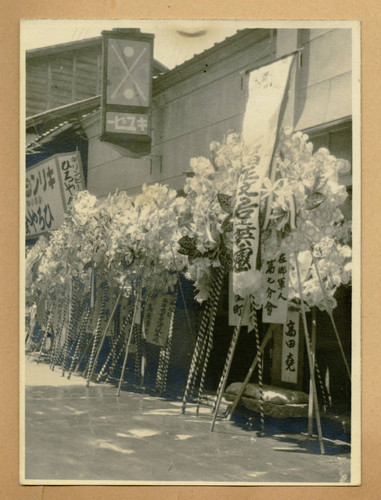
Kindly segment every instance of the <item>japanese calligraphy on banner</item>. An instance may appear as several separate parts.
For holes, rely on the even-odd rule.
[[[232,277],[232,273],[229,273],[229,326],[237,326],[239,321],[239,317],[241,316],[243,309],[244,303],[244,299],[240,296],[238,294],[234,294],[233,290]],[[249,309],[247,306],[241,324],[243,326],[248,326],[249,322]]]
[[[259,219],[260,189],[264,178],[267,174],[270,166],[276,141],[281,108],[294,55],[251,72],[249,79],[249,91],[242,131],[242,136],[249,153],[245,164],[242,169],[237,188],[236,203],[234,210],[233,255],[233,289],[235,294],[245,297],[256,289],[256,263],[259,239]]]
[[[171,317],[175,307],[176,299],[176,294],[170,294],[158,293],[149,300],[145,308],[144,315],[144,319],[146,338],[146,342],[163,347],[165,346],[169,332]]]
[[[287,321],[284,325],[283,329],[282,352],[281,382],[297,383],[298,375],[298,361],[299,339],[299,311],[288,311]]]
[[[287,253],[280,253],[276,259],[266,261],[263,271],[266,279],[265,300],[265,304],[263,308],[262,322],[266,323],[271,323],[284,324],[287,318],[288,300],[289,270],[289,259]]]
[[[83,190],[85,186],[79,152],[57,154],[27,169],[26,174],[26,237],[34,237],[46,232],[57,229],[63,222],[65,212],[73,197],[77,191]]]

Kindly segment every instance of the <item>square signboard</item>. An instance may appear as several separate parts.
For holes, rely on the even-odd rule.
[[[146,34],[134,29],[103,31],[103,79],[102,102],[102,139],[109,142],[116,143],[134,151],[144,154],[150,153],[151,134],[152,69],[153,57],[153,34]]]

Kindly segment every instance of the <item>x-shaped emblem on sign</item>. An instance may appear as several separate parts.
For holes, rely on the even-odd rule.
[[[146,51],[146,47],[144,47],[142,51],[133,63],[129,69],[124,60],[121,56],[116,47],[112,42],[111,47],[122,65],[125,71],[125,75],[124,76],[110,97],[114,99],[117,93],[125,82],[129,78],[132,84],[133,84],[143,100],[147,102],[147,98],[137,82],[136,81],[133,76],[132,73],[137,64],[142,57]]]

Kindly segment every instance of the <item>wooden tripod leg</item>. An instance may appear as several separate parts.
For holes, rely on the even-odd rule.
[[[211,424],[210,431],[214,431],[214,427],[221,401],[226,385],[230,370],[234,355],[235,350],[238,340],[242,324],[242,320],[244,316],[248,301],[249,300],[246,298],[243,306],[241,315],[239,319],[238,325],[235,327],[232,338],[229,348],[228,354],[223,373],[219,384],[219,388],[217,394],[217,398],[214,410],[213,418]]]
[[[138,305],[140,298],[140,294],[138,294],[135,303],[133,316],[129,334],[127,342],[124,360],[121,374],[116,395],[119,397],[122,383],[124,377],[126,366],[128,356],[129,348],[131,342],[133,331],[135,324],[136,317]]]
[[[317,424],[320,447],[321,454],[325,454],[321,425],[319,407],[318,403],[316,386],[315,379],[315,367],[311,349],[307,323],[306,316],[303,293],[298,260],[298,255],[294,254],[295,261],[298,280],[299,293],[301,305],[303,324],[304,328],[305,340],[307,351],[310,371],[310,375],[312,384],[313,392],[313,401],[315,408],[315,415]]]
[[[313,261],[319,281],[322,291],[324,298],[326,310],[332,324],[340,350],[347,372],[350,382],[351,380],[351,371],[347,360],[344,351],[343,347],[333,316],[332,309],[329,303],[326,290],[321,277],[318,266],[316,258],[314,256],[312,250],[311,252]]]
[[[102,337],[99,344],[91,367],[90,372],[88,376],[87,385],[88,387],[90,384],[91,378],[95,369],[97,362],[107,334],[118,305],[120,301],[122,294],[122,292],[120,292],[117,298],[112,311],[105,328],[103,332]]]
[[[205,307],[203,314],[199,331],[196,341],[192,358],[189,371],[188,376],[186,387],[183,398],[182,410],[182,414],[184,414],[186,409],[186,405],[189,397],[194,380],[197,375],[197,365],[200,355],[200,351],[206,331],[207,326],[209,318],[210,306],[210,301],[208,300]]]
[[[225,271],[224,272],[224,267],[220,267],[217,271],[213,284],[213,301],[211,307],[210,316],[207,334],[205,338],[205,353],[198,393],[196,412],[197,417],[199,414],[199,408],[203,397],[206,374],[210,356],[212,350],[213,344],[213,338],[214,328],[220,296],[222,288],[222,284]]]
[[[308,416],[308,436],[311,437],[313,433],[313,405],[314,407],[313,400],[313,385],[310,377],[309,390]],[[314,369],[315,367],[315,360],[316,338],[316,307],[312,307],[312,322],[311,337],[312,335],[311,342],[311,353],[313,357],[314,363]]]
[[[225,419],[230,420],[238,404],[242,397],[255,369],[258,362],[258,353],[255,357],[253,362],[249,369],[245,379],[241,386],[239,391],[234,400],[232,405],[228,411]],[[261,345],[261,351],[263,352],[272,336],[273,330],[273,325],[270,325],[268,329],[264,339]]]

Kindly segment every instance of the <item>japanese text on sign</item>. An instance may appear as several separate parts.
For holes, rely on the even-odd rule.
[[[260,177],[257,172],[257,168],[259,157],[257,155],[252,164],[243,166],[237,189],[237,199],[234,211],[233,255],[233,288],[235,293],[242,296],[246,297],[251,287],[252,271],[256,269],[256,259],[258,244],[258,226],[259,204],[260,200],[259,193],[259,182]]]
[[[234,294],[233,290],[232,281],[232,272],[229,275],[229,326],[237,326],[244,307],[244,298],[237,294]],[[242,319],[241,326],[248,326],[249,320],[249,309],[247,306]]]
[[[56,155],[27,169],[26,174],[26,198],[25,229],[27,237],[35,236],[48,231],[57,229],[62,223],[64,218],[64,214],[74,195],[78,191],[84,189],[84,184],[82,170],[79,156],[75,152]]]
[[[58,162],[62,180],[65,199],[67,206],[69,205],[73,198],[74,194],[84,188],[83,183],[82,172],[80,162],[78,156],[75,154],[69,154],[71,155],[60,156],[56,158]]]
[[[163,347],[165,346],[169,332],[172,314],[175,306],[176,294],[164,294],[160,293],[154,295],[147,303],[144,313],[144,321],[146,332],[146,342]]]
[[[282,324],[286,321],[287,313],[288,290],[289,272],[289,263],[287,254],[281,253],[277,258],[266,261],[264,269],[266,279],[265,298],[265,303],[263,307],[263,322],[268,323],[275,323]]]
[[[296,311],[288,311],[287,320],[283,327],[282,354],[282,359],[281,380],[284,382],[297,383],[298,373],[298,361],[299,339],[299,313]]]
[[[109,132],[121,133],[138,134],[149,135],[149,119],[148,115],[142,114],[130,113],[126,113],[106,112],[106,131]]]

